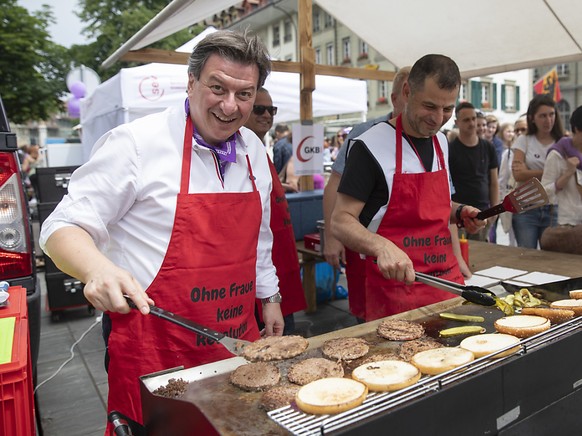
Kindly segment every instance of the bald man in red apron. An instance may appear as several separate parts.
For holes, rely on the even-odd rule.
[[[486,224],[474,218],[479,210],[463,205],[451,204],[448,169],[448,145],[444,136],[439,130],[450,117],[454,108],[460,84],[460,75],[453,61],[442,55],[426,55],[413,66],[407,83],[402,87],[406,104],[403,114],[393,123],[379,123],[356,138],[349,153],[346,167],[338,191],[338,197],[332,217],[332,232],[347,247],[366,256],[365,281],[365,316],[368,321],[417,308],[455,296],[420,283],[414,283],[415,270],[431,274],[459,283],[464,281],[452,248],[449,222],[457,222],[473,233]]]

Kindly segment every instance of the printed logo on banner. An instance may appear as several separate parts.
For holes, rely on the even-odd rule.
[[[292,132],[294,155],[295,174],[300,176],[307,175],[322,174],[323,170],[323,124],[308,125],[294,124],[292,127]]]
[[[157,77],[152,75],[144,78],[140,81],[138,89],[140,94],[143,99],[150,101],[156,101],[163,97],[165,91],[162,87],[160,82]]]

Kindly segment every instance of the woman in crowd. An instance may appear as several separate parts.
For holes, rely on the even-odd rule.
[[[514,154],[512,165],[512,173],[518,186],[533,177],[541,180],[547,153],[551,146],[562,137],[564,133],[555,102],[549,95],[541,94],[534,97],[529,104],[527,114],[527,122],[528,128],[527,135],[523,135],[517,138],[513,146]],[[555,196],[550,194],[550,203],[542,207],[514,215],[512,223],[518,246],[529,248],[536,248],[543,232],[546,228],[557,224],[557,205],[555,205]]]
[[[572,137],[564,137],[551,147],[547,155],[541,182],[548,193],[555,194],[558,206],[558,225],[574,226],[582,224],[582,186],[580,185],[582,176],[582,105],[573,112],[570,121]]]
[[[515,138],[513,123],[504,123],[500,126],[498,136],[503,144],[503,151],[500,163],[498,180],[499,180],[500,195],[499,198],[503,199],[509,192],[515,188],[515,180],[512,175],[511,166],[513,158],[513,151],[511,148]],[[512,227],[512,215],[508,213],[501,214],[498,221],[500,222],[504,232],[509,234],[509,246],[516,246],[515,236]]]

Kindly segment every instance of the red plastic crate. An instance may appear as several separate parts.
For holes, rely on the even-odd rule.
[[[20,286],[11,287],[7,290],[10,295],[6,306],[0,306],[0,318],[11,317],[16,317],[16,319],[27,318],[27,302],[26,289]]]
[[[30,355],[28,343],[28,322],[26,318],[16,319],[11,362],[0,365],[0,436],[35,436],[34,409],[34,404]]]

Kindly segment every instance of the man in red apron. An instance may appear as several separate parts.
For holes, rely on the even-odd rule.
[[[448,169],[448,146],[445,136],[438,131],[452,115],[460,86],[460,75],[457,65],[450,59],[441,55],[427,55],[415,63],[403,88],[403,94],[406,104],[403,112],[397,119],[375,125],[358,137],[350,148],[345,170],[338,191],[337,201],[332,216],[332,232],[347,247],[366,256],[365,291],[366,320],[372,320],[431,304],[455,296],[426,285],[413,283],[416,270],[463,284],[463,278],[453,251],[449,223],[455,222],[466,227],[468,231],[473,233],[484,226],[485,222],[475,219],[479,209],[452,203]]]
[[[218,31],[205,38],[194,50],[189,61],[188,97],[184,108],[171,108],[119,127],[106,134],[95,146],[90,160],[72,177],[69,193],[49,218],[40,241],[62,270],[86,283],[85,296],[95,308],[105,311],[112,330],[107,333],[109,390],[108,411],[116,410],[138,422],[142,421],[139,376],[178,366],[191,367],[232,357],[222,346],[148,314],[150,305],[155,303],[163,308],[233,337],[254,341],[260,336],[254,315],[255,299],[261,298],[266,335],[282,335],[283,325],[277,281],[271,257],[272,237],[269,228],[271,183],[268,160],[263,146],[252,132],[241,128],[252,110],[257,91],[263,84],[270,70],[267,50],[258,38],[229,31]],[[124,299],[124,294],[132,299],[141,312],[131,311]],[[109,425],[105,434],[113,434]]]
[[[294,334],[294,313],[303,310],[307,307],[301,279],[299,262],[295,242],[295,238],[288,204],[285,194],[285,190],[280,181],[273,162],[269,159],[273,187],[270,198],[271,212],[271,218],[270,227],[273,234],[273,244],[272,259],[276,268],[280,292],[283,298],[281,305],[281,310],[284,316],[285,327],[284,334]],[[277,112],[277,107],[273,106],[273,101],[267,89],[262,88],[258,91],[252,113],[244,126],[251,130],[263,141],[273,125],[273,119]]]

